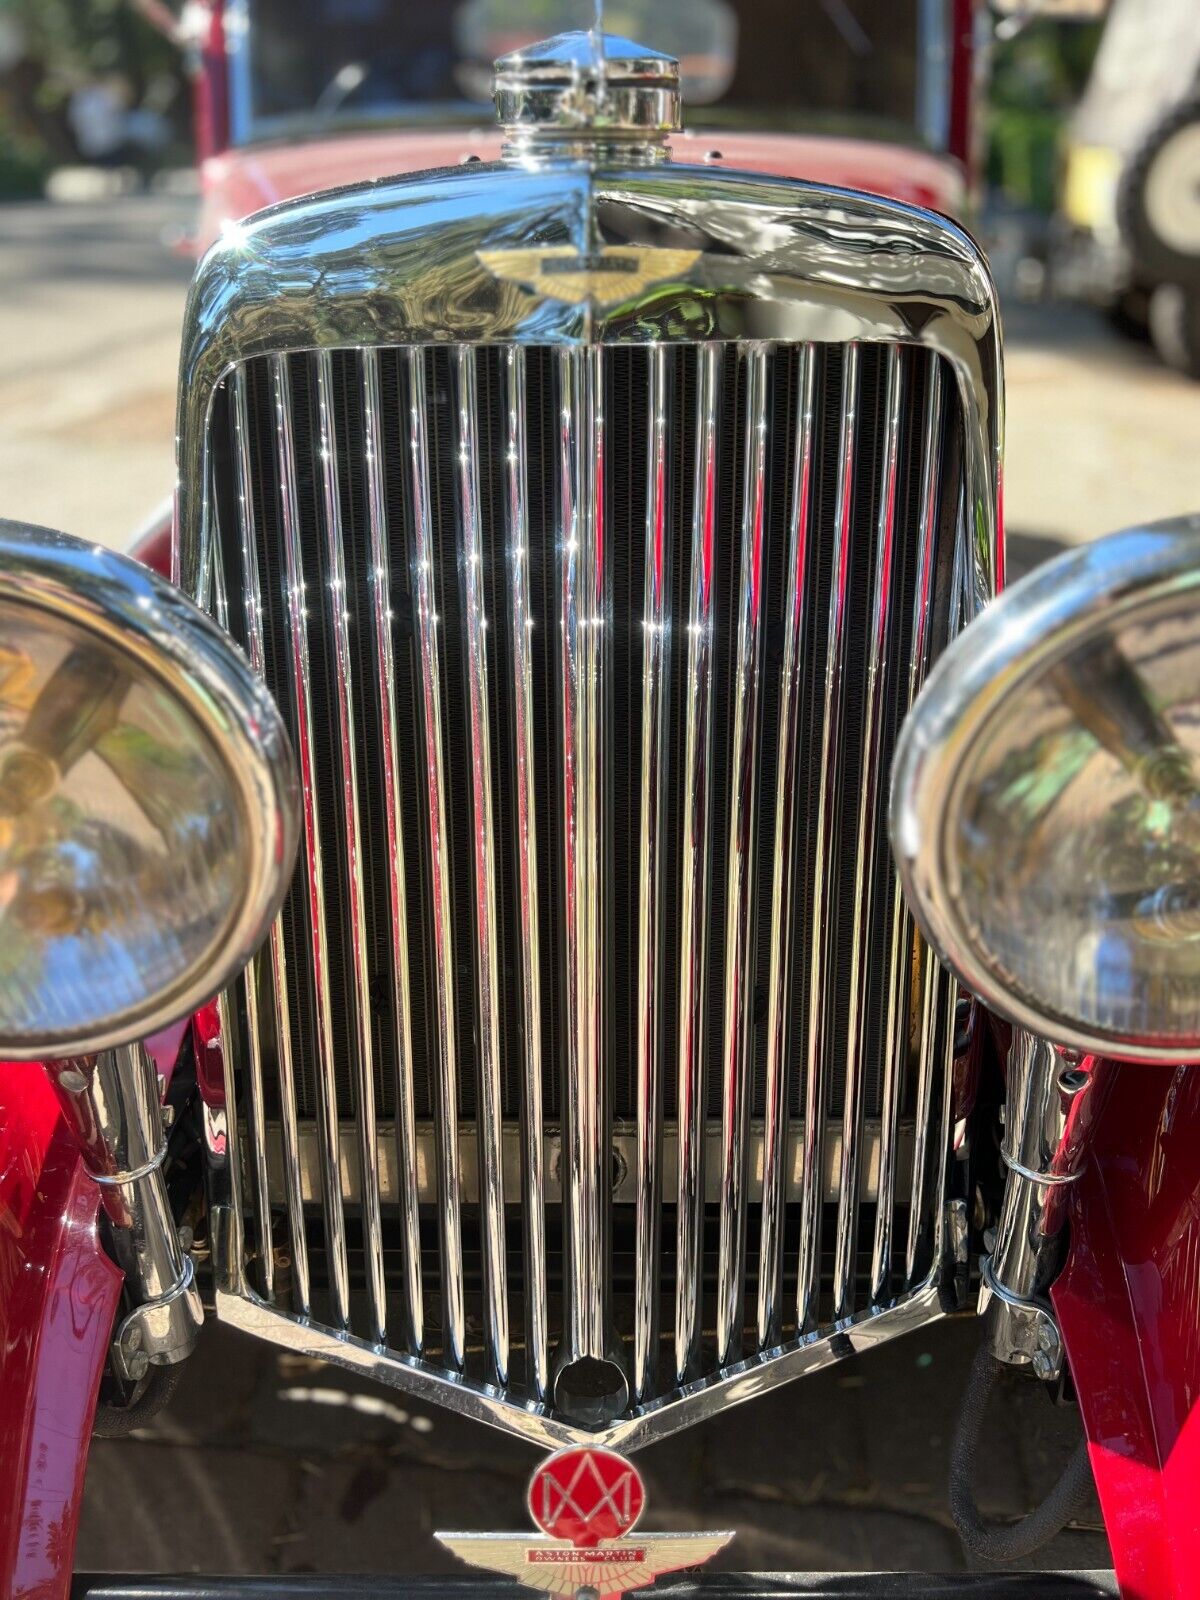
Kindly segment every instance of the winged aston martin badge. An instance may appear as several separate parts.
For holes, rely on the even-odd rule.
[[[633,1533],[645,1506],[645,1487],[639,1472],[622,1457],[606,1449],[570,1447],[551,1456],[535,1471],[528,1491],[528,1508],[541,1534],[440,1532],[435,1536],[448,1549],[468,1564],[505,1575],[531,1588],[569,1596],[588,1591],[600,1600],[651,1585],[659,1575],[704,1563],[731,1541],[733,1532]]]
[[[685,275],[700,257],[700,251],[657,247],[611,245],[586,253],[558,246],[479,251],[478,260],[496,277],[532,290],[548,298],[576,305],[590,301],[602,306],[638,296],[653,284]]]

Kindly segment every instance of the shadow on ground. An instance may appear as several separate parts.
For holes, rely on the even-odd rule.
[[[539,1452],[484,1427],[210,1324],[170,1409],[138,1438],[93,1444],[77,1560],[84,1571],[451,1573],[455,1564],[431,1538],[435,1529],[501,1530],[529,1528],[523,1493]],[[648,1483],[647,1527],[668,1529],[735,1528],[738,1538],[718,1564],[740,1570],[959,1570],[966,1564],[944,1507],[948,1452],[957,1406],[979,1333],[973,1320],[960,1317],[887,1345],[853,1363],[818,1373],[644,1451],[638,1459]],[[978,1490],[985,1511],[1015,1517],[1048,1488],[1080,1437],[1077,1412],[1052,1407],[1039,1385],[1018,1385],[991,1417]],[[1097,1506],[1080,1526],[1061,1534],[1036,1560],[1042,1567],[1085,1568],[1109,1564]]]

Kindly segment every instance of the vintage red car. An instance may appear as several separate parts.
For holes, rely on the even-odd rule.
[[[966,1],[632,4],[651,44],[592,28],[538,40],[518,0],[416,10],[387,0],[233,0],[192,10],[205,216],[182,344],[175,514],[141,544],[146,565],[11,523],[0,542],[0,1242],[0,1585],[23,1600],[67,1596],[89,1436],[130,1430],[165,1404],[208,1319],[420,1396],[539,1446],[526,1529],[439,1533],[462,1560],[530,1586],[597,1600],[699,1565],[737,1533],[660,1531],[635,1462],[638,1448],[968,1306],[984,1318],[955,1450],[949,1507],[969,1551],[997,1561],[1032,1554],[1095,1479],[1116,1575],[735,1580],[738,1593],[1191,1595],[1200,1554],[1190,1413],[1200,1372],[1200,1076],[1200,725],[1195,701],[1200,522],[1120,533],[1003,588],[1003,383],[998,305],[984,255],[954,214],[969,209],[978,9]],[[986,1524],[972,1489],[986,1401],[1006,1368],[1079,1405],[1086,1437],[1051,1497],[1015,1527]],[[278,1585],[80,1578],[77,1595],[341,1593],[332,1575]],[[876,115],[872,135],[794,129],[849,102]],[[495,55],[496,133],[472,108]],[[800,13],[803,49],[780,48]]]

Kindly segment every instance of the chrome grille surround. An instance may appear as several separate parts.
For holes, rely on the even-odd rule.
[[[627,1450],[926,1320],[957,1303],[958,1219],[947,1201],[954,989],[923,955],[914,1116],[901,1115],[913,931],[892,887],[871,866],[886,805],[886,775],[872,759],[883,695],[904,706],[919,686],[935,631],[956,627],[994,592],[1002,381],[993,287],[970,238],[944,220],[903,205],[787,182],[674,166],[610,173],[567,162],[535,170],[472,167],[303,200],[251,220],[206,257],[193,287],[184,344],[180,436],[179,580],[233,624],[261,669],[263,616],[285,601],[290,718],[309,781],[304,884],[313,942],[306,981],[314,985],[315,1118],[297,1109],[292,1016],[296,954],[279,926],[257,964],[257,978],[221,1004],[229,1162],[212,1143],[218,1315],[277,1343],[363,1370],[552,1447],[584,1436]],[[633,948],[638,952],[637,1117],[611,1131],[603,867],[606,642],[604,364],[623,346],[647,349],[657,420],[678,351],[695,351],[696,489],[687,596],[665,597],[652,583],[661,531],[652,491],[646,519],[640,790],[629,798],[642,880]],[[478,551],[477,363],[501,346],[506,420],[508,606],[514,639],[529,622],[526,352],[553,346],[563,423],[559,463],[561,653],[554,671],[571,758],[559,764],[562,811],[574,820],[564,869],[574,891],[561,909],[565,1063],[561,1127],[547,1121],[540,1028],[530,1025],[518,1127],[499,1116],[500,1008],[516,1007],[528,1022],[539,1014],[540,881],[533,787],[532,665],[512,651],[512,682],[492,682],[483,597],[471,587]],[[391,1121],[378,1120],[365,1004],[356,1016],[353,1120],[339,1119],[332,1019],[322,997],[327,918],[362,922],[359,820],[364,784],[380,791],[396,839],[399,771],[379,366],[394,350],[406,381],[426,857],[439,866],[417,916],[400,849],[370,871],[386,874],[399,1085]],[[848,540],[876,539],[866,654],[863,782],[848,798],[838,786],[849,638],[842,585],[814,621],[805,600],[806,513],[793,516],[784,583],[798,601],[783,632],[772,859],[790,867],[758,883],[754,834],[760,813],[762,457],[773,352],[793,351],[803,418],[824,349],[845,350],[833,568],[845,577]],[[358,595],[352,625],[374,636],[382,756],[379,772],[362,770],[348,642],[335,612],[321,605],[341,687],[332,737],[342,860],[327,861],[306,728],[312,741],[304,554],[299,548],[292,371],[314,369],[322,572],[344,592],[332,363],[350,351],[362,386],[371,544],[370,594]],[[457,1006],[443,705],[430,540],[428,347],[447,346],[459,443],[459,539],[470,731],[474,1018]],[[955,411],[961,489],[953,575],[941,613],[933,605],[932,511],[907,530],[887,514],[867,533],[851,528],[857,367],[867,346],[886,346],[882,507],[902,425],[923,431],[921,506],[942,493],[941,417]],[[795,963],[794,787],[802,628],[826,627],[818,866],[853,838],[855,889],[850,938],[824,948],[830,916],[819,869],[809,908],[809,1002],[805,1038],[790,1042],[787,976]],[[744,433],[740,563],[731,654],[737,714],[729,754],[737,779],[713,794],[711,487],[719,447],[720,350],[736,347]],[[244,449],[234,449],[240,482],[241,581],[227,584],[209,453],[211,415],[219,392],[245,447],[247,371],[266,362],[274,391],[282,592],[263,598]],[[661,982],[663,777],[668,742],[661,621],[687,616],[676,1117],[664,1112]],[[497,279],[480,256],[536,243],[565,258],[624,248],[695,251],[694,265],[614,306]],[[495,826],[488,721],[502,693],[510,699],[524,960],[506,980],[495,955]],[[853,1061],[855,1017],[873,983],[888,1018],[878,1117],[851,1071],[839,1111],[831,1092],[829,962],[849,953]],[[437,1101],[430,1123],[413,1111],[414,1045],[408,994],[413,938],[430,941],[434,972]],[[556,1404],[552,1384],[565,1359],[620,1357],[630,1393],[614,1416],[588,1424]],[[917,602],[907,660],[886,661],[888,572],[897,541],[917,541]],[[752,988],[741,981],[762,918],[770,917],[764,1104],[751,1118]],[[633,1207],[632,1326],[617,1338],[610,1243],[610,1163],[622,1153],[615,1205]],[[511,1375],[514,1325],[505,1251],[505,1192],[524,1197],[522,1380]],[[721,1111],[714,1119],[702,1072],[708,985],[722,986]],[[472,1028],[479,1060],[477,1129],[459,1125],[458,1029]],[[564,1308],[551,1301],[547,1212],[565,1196]],[[925,415],[901,416],[906,362],[929,362]],[[854,1290],[860,1206],[874,1202],[867,1293]],[[478,1205],[478,1289],[465,1287],[463,1207]],[[870,948],[871,895],[889,894],[889,961]],[[723,886],[722,970],[707,951],[712,880]],[[798,426],[792,507],[805,505],[809,432]],[[437,1215],[437,1271],[421,1269],[422,1211]],[[319,1218],[319,1245],[300,1226],[275,1239],[271,1212]],[[400,1228],[401,1270],[385,1262],[381,1205]],[[650,484],[670,455],[656,419],[646,442]],[[794,1302],[779,1265],[789,1218],[795,1233]],[[788,1075],[801,1063],[804,1114],[788,1121]],[[831,1270],[822,1270],[824,1208],[837,1203]],[[674,1235],[674,1284],[658,1289],[666,1228]],[[725,856],[713,854],[712,806],[726,808]],[[673,1381],[655,1379],[662,1311]],[[312,1249],[321,1253],[328,1289],[315,1312]],[[478,1304],[481,1353],[469,1347],[467,1295]],[[322,869],[351,886],[329,901]],[[345,984],[369,987],[370,973],[354,962]],[[429,1350],[433,1299],[440,1305],[436,1354]]]

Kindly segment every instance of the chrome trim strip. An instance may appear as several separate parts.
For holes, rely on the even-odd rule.
[[[613,1190],[614,1204],[635,1210],[637,1201],[638,1123],[624,1120],[613,1127],[611,1146],[618,1170]],[[436,1205],[439,1193],[437,1170],[438,1131],[433,1121],[422,1119],[416,1126],[416,1187],[421,1205]],[[399,1170],[392,1125],[384,1121],[378,1128],[377,1173],[383,1203],[394,1204],[410,1173]],[[526,1134],[514,1121],[504,1123],[504,1204],[515,1208],[524,1204],[523,1176],[520,1169]],[[872,1203],[877,1194],[881,1153],[881,1124],[877,1118],[864,1119],[861,1147],[862,1197]],[[822,1193],[825,1204],[838,1200],[841,1166],[841,1119],[825,1127],[821,1153]],[[304,1122],[300,1130],[302,1200],[307,1207],[320,1201],[320,1177],[317,1157],[318,1133],[314,1123]],[[790,1203],[801,1198],[803,1186],[803,1130],[798,1121],[789,1128],[781,1164],[785,1197]],[[545,1204],[556,1205],[562,1200],[562,1136],[556,1128],[544,1131],[541,1156],[546,1179]],[[354,1127],[348,1120],[340,1128],[342,1196],[346,1206],[357,1204],[360,1192]],[[479,1128],[471,1122],[459,1124],[459,1161],[464,1193],[477,1190],[479,1170]],[[705,1130],[706,1204],[719,1202],[721,1127],[714,1119]],[[763,1122],[752,1121],[748,1138],[748,1200],[753,1204],[760,1200],[765,1131]],[[672,1194],[678,1181],[679,1145],[674,1122],[663,1127],[660,1166],[664,1191]],[[272,1201],[283,1202],[281,1130],[277,1121],[268,1121],[267,1134]],[[913,1122],[906,1117],[898,1128],[895,1156],[899,1185],[905,1185],[910,1177],[914,1142]]]
[[[283,1140],[283,1154],[292,1267],[292,1297],[299,1315],[310,1314],[310,1280],[300,1184],[298,1123],[287,976],[287,952],[282,918],[277,918],[271,926],[268,943]],[[245,369],[239,368],[233,379],[232,404],[236,439],[235,452],[242,554],[242,578],[245,590],[244,621],[248,653],[254,671],[265,680],[265,655],[263,635],[263,609],[254,518]],[[248,992],[263,968],[263,956],[258,956],[243,980]]]
[[[722,1175],[717,1273],[717,1359],[722,1366],[739,1353],[742,1341],[746,1215],[746,1145],[754,1069],[754,960],[755,866],[762,643],[762,599],[767,480],[769,369],[769,347],[757,343],[739,351],[745,377],[745,471],[736,636],[733,664],[733,722],[730,764],[730,806],[727,868],[722,1076]]]
[[[910,1188],[910,1207],[918,1206],[924,1191],[930,1139],[928,1120],[932,1106],[936,1060],[935,1051],[938,1027],[938,1000],[942,970],[934,952],[922,939],[922,1015],[916,1102],[916,1117],[926,1117],[926,1126],[916,1125],[914,1155]],[[912,1282],[921,1236],[922,1220],[910,1209],[906,1253],[905,1284]]]
[[[504,373],[507,426],[507,539],[510,571],[517,840],[520,886],[521,969],[524,1058],[520,1204],[524,1217],[527,1284],[526,1309],[530,1387],[537,1398],[545,1397],[549,1383],[548,1295],[546,1270],[544,1129],[543,1125],[540,936],[536,808],[534,802],[533,668],[529,635],[533,626],[529,578],[525,419],[527,405],[525,351],[511,347],[506,354]]]
[[[476,1017],[479,1070],[479,1127],[482,1158],[479,1195],[483,1249],[484,1309],[490,1372],[499,1385],[507,1383],[509,1360],[509,1324],[501,1138],[502,1086],[499,960],[496,929],[495,846],[493,814],[486,614],[482,572],[483,554],[479,506],[476,355],[473,346],[459,348],[454,370],[457,421],[458,539],[467,653],[466,667],[469,691],[472,837],[473,841]]]
[[[230,1290],[230,1218],[223,1208],[214,1219],[214,1255],[217,1317],[258,1337],[425,1398],[475,1420],[493,1425],[548,1450],[568,1444],[588,1444],[630,1453],[805,1375],[854,1356],[946,1315],[938,1283],[932,1281],[895,1306],[860,1313],[830,1332],[798,1339],[750,1357],[728,1370],[673,1390],[617,1422],[594,1430],[572,1427],[535,1404],[524,1404],[489,1385],[475,1385],[415,1358],[376,1348],[352,1335],[340,1335],[308,1321],[297,1321],[246,1292]]]
[[[397,1047],[395,1132],[398,1169],[404,1176],[398,1195],[404,1247],[405,1337],[410,1351],[420,1354],[424,1338],[424,1302],[421,1268],[420,1224],[417,1194],[411,996],[408,936],[408,899],[403,844],[403,825],[398,757],[398,722],[392,625],[391,576],[378,354],[372,349],[360,352],[370,533],[370,588],[381,743],[381,764],[388,842],[387,871],[391,920],[391,962]]]
[[[604,513],[604,373],[602,349],[560,351],[561,418],[560,681],[562,719],[566,1049],[564,1062],[565,1148],[567,1207],[565,1249],[567,1324],[563,1360],[607,1359],[609,1157],[606,1115],[604,925],[605,881],[605,701],[610,599]]]
[[[340,497],[338,448],[334,421],[333,356],[327,351],[317,355],[317,456],[325,537],[326,587],[325,603],[334,646],[341,814],[349,920],[349,967],[354,989],[354,1079],[356,1091],[355,1124],[359,1132],[359,1157],[363,1174],[362,1212],[367,1295],[372,1335],[379,1344],[386,1341],[386,1293],[380,1200],[372,1169],[377,1145],[371,991],[360,836],[356,748],[350,644],[350,599],[346,586]]]
[[[677,1382],[688,1378],[698,1351],[701,1316],[704,1180],[705,1064],[705,1017],[710,850],[709,841],[713,681],[713,596],[719,406],[723,351],[719,344],[706,344],[699,349],[696,395],[697,435],[688,622],[688,652],[682,834],[678,1092],[679,1170],[677,1193],[677,1250],[674,1359]]]
[[[259,1260],[266,1299],[274,1300],[274,1246],[269,1196],[269,1174],[267,1164],[263,1056],[257,985],[261,959],[256,956],[240,979],[239,987],[245,1003],[249,1115],[247,1120],[259,1242]],[[264,677],[260,591],[258,582],[248,444],[245,435],[245,372],[239,370],[230,382],[231,412],[235,434],[234,459],[238,489],[238,528],[243,574],[243,617],[248,656],[255,673]],[[228,601],[223,571],[215,573],[217,610],[227,612]],[[275,942],[277,923],[272,926],[271,941]],[[222,548],[217,540],[214,553]]]
[[[673,353],[660,345],[651,351],[642,672],[642,723],[638,925],[637,1192],[635,1231],[633,1396],[640,1400],[653,1378],[657,1357],[661,1191],[662,1076],[661,1071],[661,900],[663,867],[661,833],[668,754],[668,676],[670,656],[670,617],[668,606],[670,471],[670,408],[674,371]]]
[[[801,698],[805,683],[801,665],[813,601],[806,589],[815,412],[816,355],[811,345],[800,349],[799,399],[793,473],[781,675],[770,937],[762,1218],[758,1284],[757,1333],[759,1348],[765,1348],[780,1337],[782,1312],[779,1298],[785,1194],[784,1156],[788,1127],[787,1075],[791,1028],[792,928],[796,870],[796,816]]]
[[[896,1172],[896,1142],[909,1040],[909,1001],[912,983],[913,921],[893,868],[891,947],[888,980],[888,1014],[881,1094],[882,1150],[872,1259],[871,1298],[874,1304],[886,1298],[891,1284]],[[941,363],[930,359],[923,434],[917,568],[905,709],[910,709],[924,679],[928,664],[938,515],[942,474],[942,438],[944,403]]]
[[[224,1107],[226,1160],[222,1170],[226,1176],[232,1205],[228,1212],[233,1247],[228,1264],[231,1285],[238,1293],[247,1294],[252,1291],[247,1279],[245,1266],[244,1205],[240,1154],[242,1147],[239,1130],[234,1053],[234,1032],[232,1020],[231,991],[225,989],[216,996],[219,1037],[216,1042],[220,1057],[225,1095]],[[296,1215],[303,1217],[302,1208]]]
[[[838,454],[838,472],[822,732],[822,784],[816,821],[808,1027],[805,1049],[805,1096],[806,1180],[802,1204],[797,1297],[797,1327],[802,1335],[817,1325],[821,1229],[819,1170],[815,1141],[826,1114],[831,1030],[829,1008],[828,938],[830,919],[829,864],[836,859],[841,828],[840,801],[842,759],[845,616],[849,575],[860,358],[857,344],[846,347]]]
[[[427,391],[423,349],[413,349],[407,355],[409,383],[409,439],[415,534],[415,570],[414,595],[419,646],[423,729],[426,754],[426,783],[437,1038],[436,1080],[439,1112],[439,1219],[444,1341],[447,1365],[461,1369],[465,1355],[465,1319],[458,1149],[458,1090],[453,961],[442,726],[437,604],[434,587],[427,423]]]
[[[318,1119],[322,1132],[324,1212],[331,1293],[336,1320],[345,1328],[349,1318],[349,1281],[346,1233],[337,1172],[338,1122],[331,999],[328,989],[328,954],[322,853],[313,770],[314,733],[309,670],[306,589],[302,564],[291,385],[287,357],[272,357],[281,510],[287,589],[288,642],[302,788],[307,900],[312,934],[313,978],[317,1009],[316,1051]]]
[[[900,441],[908,355],[895,345],[887,355],[884,431],[869,629],[867,671],[862,722],[851,957],[843,1119],[842,1170],[836,1227],[833,1288],[835,1321],[852,1312],[859,1215],[859,1151],[865,1075],[864,1034],[870,999],[871,966],[867,958],[874,904],[877,838],[880,825],[886,826],[886,791],[881,768],[894,546],[896,527]]]

